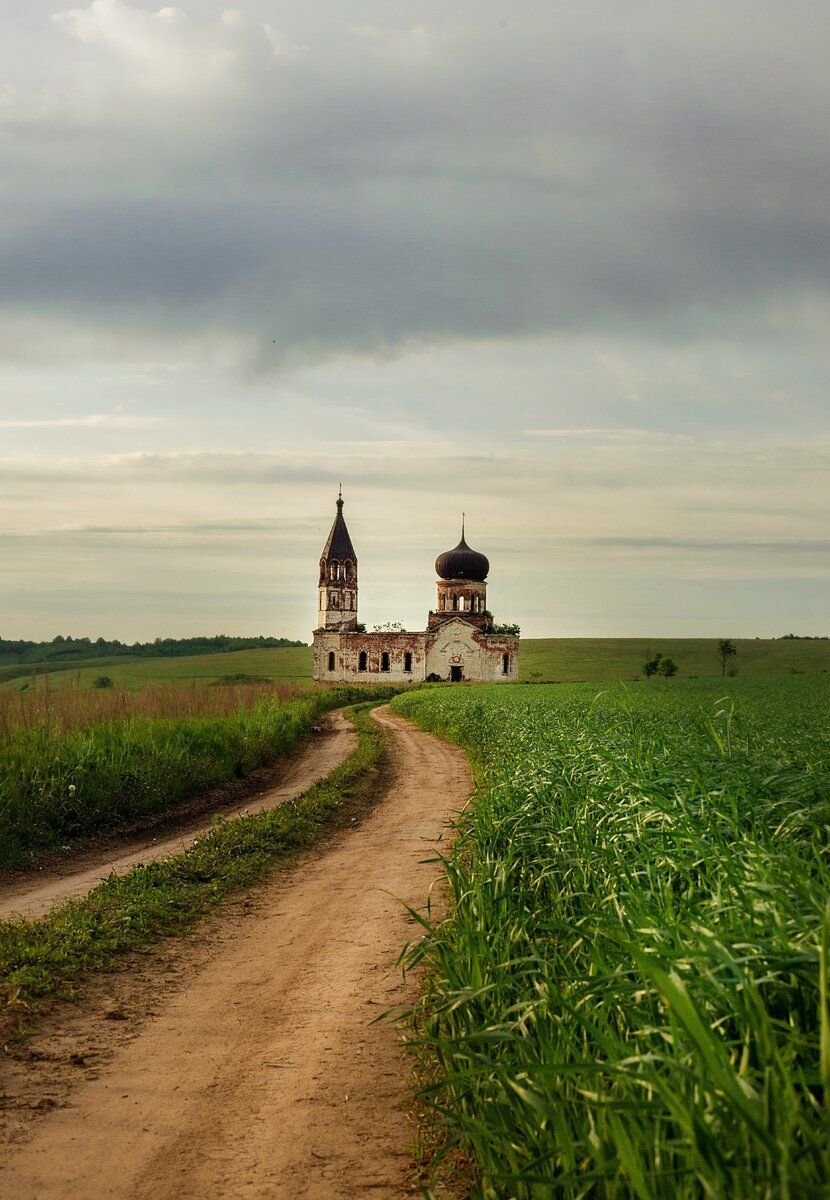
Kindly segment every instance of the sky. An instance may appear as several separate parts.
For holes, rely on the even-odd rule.
[[[359,558],[361,619],[422,628],[435,596],[434,556],[457,543],[464,510],[469,543],[490,557],[489,602],[497,620],[517,622],[526,636],[770,636],[830,633],[830,398],[830,73],[826,68],[830,8],[821,0],[672,4],[656,0],[408,0],[251,0],[234,8],[204,0],[172,6],[113,0],[61,7],[60,0],[4,0],[0,51],[0,637],[152,637],[223,633],[311,637],[318,561],[342,480],[346,517]]]

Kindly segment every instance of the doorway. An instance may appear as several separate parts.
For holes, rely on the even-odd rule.
[[[450,682],[460,682],[463,678],[463,669],[461,665],[451,665],[450,670]]]

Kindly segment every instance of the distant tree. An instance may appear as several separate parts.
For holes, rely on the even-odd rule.
[[[737,649],[733,641],[729,639],[722,639],[718,641],[717,653],[722,667],[722,676],[725,676],[727,663],[729,659],[737,654]]]
[[[406,632],[404,626],[399,622],[394,622],[390,621],[383,624],[378,624],[373,626],[373,632]]]
[[[646,678],[650,678],[660,670],[660,665],[663,658],[662,653],[658,652],[652,657],[647,660],[643,667],[643,672]]]
[[[491,633],[509,635],[518,637],[520,634],[520,627],[518,624],[510,623],[499,624],[493,625]]]
[[[101,675],[94,680],[92,686],[95,689],[106,689],[114,687],[114,682],[112,678],[107,675]]]
[[[662,659],[659,665],[659,673],[666,678],[672,678],[677,674],[678,668],[676,664],[672,658],[667,657]]]

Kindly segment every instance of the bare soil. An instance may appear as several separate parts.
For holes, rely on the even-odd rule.
[[[8,1048],[6,1094],[7,1138],[0,1154],[0,1190],[5,1200],[238,1200],[331,1200],[367,1196],[388,1200],[417,1193],[407,1086],[408,1069],[398,1027],[378,1015],[411,1003],[415,983],[395,966],[403,944],[419,934],[404,905],[423,911],[440,870],[434,855],[445,850],[450,820],[473,790],[469,767],[463,753],[380,708],[376,718],[392,732],[388,793],[351,827],[187,939],[135,959],[127,972],[96,980],[79,1006],[58,1006],[26,1048]]]
[[[200,797],[134,832],[108,836],[71,855],[52,856],[33,870],[10,872],[0,877],[0,920],[16,915],[32,919],[43,915],[58,901],[85,895],[112,873],[123,875],[137,866],[183,852],[210,828],[213,815],[231,817],[278,807],[304,792],[343,761],[356,748],[357,736],[353,726],[344,718],[342,710],[336,710],[320,718],[321,733],[273,766],[251,774],[246,780]]]

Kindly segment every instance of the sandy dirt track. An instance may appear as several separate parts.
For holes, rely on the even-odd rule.
[[[407,1066],[398,1031],[390,1022],[371,1023],[380,1012],[411,1000],[413,981],[403,984],[395,963],[403,943],[418,933],[401,902],[422,908],[440,869],[430,859],[447,844],[448,819],[462,807],[473,786],[464,754],[380,708],[376,717],[393,732],[389,792],[363,820],[259,892],[257,906],[246,914],[232,914],[205,931],[211,947],[179,972],[177,982],[94,1078],[83,1080],[70,1092],[65,1106],[48,1111],[3,1152],[0,1190],[5,1200],[166,1200],[249,1198],[328,1200],[367,1196],[382,1199],[414,1195],[413,1132],[407,1114]]]
[[[183,853],[196,838],[211,828],[210,817],[204,815],[179,825],[174,832],[141,835],[103,853],[95,849],[72,858],[47,870],[11,878],[0,886],[0,920],[15,915],[34,918],[42,916],[58,901],[84,896],[112,873],[125,874],[136,866]],[[314,739],[301,753],[287,760],[277,786],[230,806],[222,806],[222,814],[226,817],[278,807],[305,791],[341,763],[355,748],[357,740],[354,728],[337,709],[320,720],[326,735]]]

